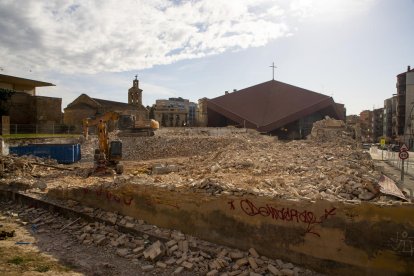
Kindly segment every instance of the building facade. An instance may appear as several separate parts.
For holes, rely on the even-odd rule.
[[[389,140],[395,140],[397,136],[397,115],[396,110],[397,102],[397,98],[395,95],[394,97],[387,99],[384,102],[383,115],[383,136]]]
[[[203,98],[198,100],[198,106],[196,112],[196,118],[197,126],[202,127],[206,127],[208,123],[207,104],[208,100],[207,98]]]
[[[36,95],[36,88],[50,86],[54,86],[54,84],[12,76],[0,74],[0,91],[1,95],[0,108],[0,116],[9,116],[9,122],[12,128],[11,133],[45,133],[47,129],[54,125],[58,125],[62,123],[62,110],[61,112],[62,99],[53,97],[39,96]]]
[[[179,98],[170,98],[167,100],[163,99],[157,100],[153,107],[154,113],[154,118],[159,122],[161,127],[171,127],[196,126],[196,113],[197,105],[191,102],[187,99]]]
[[[376,143],[380,141],[380,139],[383,135],[383,116],[384,108],[377,108],[379,109],[374,109],[372,113],[372,142]]]
[[[409,65],[407,68],[407,72],[402,73],[397,76],[397,94],[401,92],[405,94],[404,116],[404,132],[403,139],[401,139],[410,149],[414,148],[414,88],[414,69],[411,69]]]
[[[362,142],[373,142],[373,132],[372,128],[373,112],[369,110],[365,110],[361,112],[359,117],[360,117],[361,132],[361,136]]]

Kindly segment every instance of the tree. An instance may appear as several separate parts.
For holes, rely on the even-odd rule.
[[[9,101],[11,97],[15,92],[14,90],[8,89],[0,88],[0,116],[8,115],[10,105]]]

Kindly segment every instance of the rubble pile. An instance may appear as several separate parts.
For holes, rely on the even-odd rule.
[[[355,129],[347,125],[343,121],[332,119],[328,117],[324,119],[316,122],[315,122],[312,129],[311,133],[308,138],[314,141],[319,142],[329,143],[330,145],[334,144],[339,145],[349,145],[356,146],[355,135]]]
[[[191,156],[201,154],[209,154],[215,152],[219,149],[235,142],[237,142],[238,138],[222,137],[203,137],[199,136],[193,137],[185,137],[177,136],[167,137],[156,136],[152,137],[122,137],[123,147],[123,160],[145,160],[175,157]]]
[[[228,194],[241,195],[248,193],[284,198],[300,198],[314,200],[321,199],[334,200],[369,200],[375,197],[373,187],[380,177],[380,173],[375,170],[373,162],[367,153],[355,149],[349,145],[322,147],[315,141],[294,141],[286,143],[271,141],[268,136],[253,140],[247,139],[236,140],[232,143],[222,147],[214,153],[194,156],[175,164],[174,168],[179,169],[166,174],[155,173],[152,177],[157,183],[187,187],[194,190],[203,190],[208,193],[217,194],[224,192]]]
[[[44,209],[22,206],[12,206],[6,209],[6,214],[17,218],[30,226],[32,231],[35,235],[52,233],[57,231],[72,235],[79,244],[91,247],[95,247],[106,254],[112,254],[118,257],[128,259],[132,263],[139,266],[143,272],[153,275],[247,275],[321,275],[312,271],[278,259],[274,260],[260,255],[253,247],[245,252],[239,250],[210,243],[174,230],[160,229],[152,225],[147,225],[141,220],[137,220],[133,218],[77,205],[78,208],[83,208],[85,213],[89,213],[93,216],[103,218],[112,218],[113,220],[106,223],[98,222],[89,222],[79,219],[66,219],[56,213],[52,213]],[[148,229],[149,233],[130,231],[126,233],[120,231],[119,226],[125,226],[132,229]],[[158,234],[163,233],[162,238],[158,239],[153,234]],[[66,250],[72,250],[74,245],[66,246]]]
[[[195,192],[213,195],[225,194],[241,196],[247,193],[257,195],[277,198],[315,200],[323,199],[332,201],[343,200],[368,200],[379,201],[400,199],[382,195],[376,187],[381,175],[375,168],[369,154],[355,147],[356,143],[347,127],[340,121],[327,118],[314,124],[313,133],[317,135],[310,139],[285,142],[277,140],[273,137],[249,133],[241,133],[217,136],[185,136],[123,137],[123,159],[125,170],[124,175],[109,178],[93,177],[85,178],[87,174],[81,173],[81,169],[53,175],[60,177],[54,179],[46,167],[42,170],[37,167],[38,174],[34,176],[32,162],[14,160],[11,164],[20,168],[16,172],[23,171],[36,178],[35,183],[46,183],[48,188],[59,187],[69,188],[79,186],[95,185],[100,182],[115,187],[123,183],[154,185],[171,188],[191,190]],[[97,143],[96,136],[82,144],[82,155],[92,156]],[[4,173],[10,171],[7,164],[3,172],[3,177],[7,178]],[[92,168],[94,164],[88,164]]]
[[[140,164],[125,173],[123,182],[141,183],[188,189],[213,195],[226,194],[241,196],[247,193],[277,198],[314,200],[323,199],[334,201],[339,200],[400,200],[381,195],[375,187],[380,177],[380,172],[375,170],[373,162],[368,154],[356,149],[352,129],[348,128],[340,121],[327,118],[315,123],[309,139],[287,142],[279,141],[272,137],[249,133],[240,133],[228,135],[214,136],[199,135],[187,136],[123,137],[123,160],[141,160]]]
[[[36,171],[37,167],[43,166],[46,167],[57,167],[58,165],[55,159],[46,159],[33,156],[25,156],[21,157],[13,156],[0,156],[0,178],[29,177],[37,176]]]

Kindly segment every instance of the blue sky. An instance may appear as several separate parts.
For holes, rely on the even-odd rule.
[[[414,66],[414,31],[412,27],[414,16],[414,0],[234,0],[166,1],[162,0],[146,1],[79,1],[24,1],[0,0],[0,73],[40,80],[55,83],[56,87],[38,89],[39,95],[63,98],[63,108],[82,93],[98,98],[126,102],[128,90],[135,75],[138,74],[145,105],[152,105],[156,99],[181,96],[196,102],[203,97],[211,98],[223,95],[225,90],[241,89],[272,79],[271,65],[273,61],[277,67],[274,79],[334,97],[334,101],[346,104],[347,114],[357,114],[363,110],[382,107],[384,99],[391,97],[395,92],[396,75],[406,70],[408,65]]]

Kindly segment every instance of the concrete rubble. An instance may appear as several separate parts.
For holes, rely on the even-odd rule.
[[[327,118],[316,123],[308,139],[288,142],[278,140],[272,137],[249,132],[218,136],[212,136],[201,133],[194,135],[184,135],[170,131],[167,136],[143,137],[122,137],[124,174],[102,177],[89,174],[97,141],[94,137],[82,144],[83,161],[69,166],[58,165],[52,160],[30,157],[0,156],[0,188],[48,197],[50,191],[89,188],[118,189],[125,185],[144,185],[149,188],[157,187],[172,191],[188,191],[212,196],[229,195],[240,197],[247,195],[265,196],[271,198],[313,201],[317,200],[383,203],[395,203],[404,199],[382,193],[377,185],[382,173],[376,168],[368,153],[359,149],[355,130],[338,121]],[[19,207],[17,215],[42,231],[59,231],[73,235],[79,244],[107,249],[115,256],[129,260],[139,265],[140,269],[148,274],[183,275],[316,275],[316,273],[279,259],[273,260],[261,255],[252,247],[246,252],[206,242],[174,230],[163,229],[147,224],[142,220],[82,205],[69,199],[65,205],[97,220],[92,222],[74,218],[69,220],[41,209]],[[111,139],[117,139],[113,133]]]
[[[250,194],[289,199],[345,201],[377,201],[384,202],[401,199],[380,193],[376,187],[381,174],[375,167],[368,153],[357,148],[357,142],[353,138],[355,132],[340,121],[329,119],[316,122],[308,140],[284,142],[271,137],[249,132],[217,137],[204,135],[188,136],[174,136],[170,131],[169,136],[141,137],[122,137],[125,172],[124,175],[111,178],[90,177],[86,179],[87,170],[92,166],[89,162],[76,164],[77,168],[70,172],[50,167],[32,166],[29,158],[1,159],[4,168],[1,172],[0,184],[18,183],[44,190],[60,187],[64,188],[101,184],[105,186],[118,186],[124,183],[130,183],[161,186],[171,189],[185,189],[213,195],[227,194],[239,196]],[[89,161],[96,146],[96,137],[82,144],[83,161]]]

